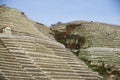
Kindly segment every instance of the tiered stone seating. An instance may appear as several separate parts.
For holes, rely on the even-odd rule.
[[[28,73],[32,75],[32,77],[34,77],[35,79],[42,80],[49,80],[45,74],[44,75],[44,71],[43,73],[39,68],[40,67],[37,67],[31,58],[32,57],[30,57],[27,55],[26,55],[24,47],[21,46],[22,42],[20,45],[19,40],[20,39],[9,39],[5,38],[7,39],[2,39],[4,43],[7,43],[5,45],[7,46],[7,50],[8,48],[9,50],[13,55],[16,59],[22,66],[25,70],[25,71],[30,72]],[[30,44],[33,44],[31,43],[30,43],[26,45],[27,48],[27,45],[29,50],[30,46],[29,48]],[[33,47],[32,45],[31,49]]]
[[[52,79],[59,80],[98,80],[102,78],[97,75],[99,74],[94,73],[81,61],[79,62],[75,57],[75,56],[65,50],[63,45],[60,44],[55,42],[49,41],[42,39],[35,39],[28,37],[20,38],[13,36],[12,38],[8,37],[2,37],[1,40],[2,40],[4,44],[10,52],[15,58],[24,70],[24,71],[29,73],[33,79],[44,80]]]
[[[64,67],[65,61],[61,61],[61,58],[58,57],[54,55],[42,52],[44,51],[42,50],[41,49],[41,54],[34,51],[30,51],[26,49],[27,50],[26,53],[27,54],[31,56],[32,56],[32,57],[34,60],[35,64],[39,65],[39,67],[43,70],[47,72],[45,73],[48,73],[52,78],[52,76],[55,77],[55,75],[51,74],[49,74],[50,72],[54,70],[55,73],[58,69],[59,72],[60,70],[66,72],[67,70],[66,71],[67,68],[67,65],[65,66]],[[21,42],[24,44],[21,44],[24,49],[23,45],[24,46],[28,46],[23,43],[25,42]],[[61,72],[61,74],[61,79],[64,75],[63,73],[63,76]],[[72,72],[70,69],[67,71],[71,72]],[[43,47],[41,45],[41,47],[39,49]],[[70,78],[68,75],[69,79],[70,79]],[[45,48],[44,50],[46,50]],[[66,68],[65,70],[64,68],[65,68]]]
[[[120,68],[120,60],[119,55],[120,49],[118,48],[105,48],[99,47],[96,47],[92,48],[84,49],[84,52],[82,52],[80,56],[85,56],[86,55],[88,60],[95,62],[99,62],[98,63],[101,61],[105,62],[105,64],[112,65],[116,66],[119,70]],[[85,52],[86,50],[86,53],[83,53]]]
[[[70,52],[67,52],[67,50],[64,49],[63,47],[60,47],[60,46],[50,45],[50,44],[48,44],[48,41],[46,45],[43,41],[41,44],[44,44],[47,48],[52,48],[54,50],[55,53],[58,56],[62,57],[66,62],[69,66],[70,67],[81,76],[85,77],[84,79],[86,78],[86,79],[95,79],[95,77],[93,77],[95,75],[95,73],[92,74],[91,71],[87,66],[85,67],[85,63],[84,63],[81,61],[79,62],[79,60],[76,59],[76,57],[71,53]],[[97,76],[98,74],[96,74]],[[88,74],[88,73],[90,73]],[[92,75],[94,75],[92,76]],[[87,74],[86,73],[87,73]],[[97,79],[97,78],[96,79]]]
[[[18,80],[35,80],[33,79],[32,79],[31,75],[24,70],[21,65],[20,63],[19,65],[19,63],[11,53],[9,53],[8,49],[3,47],[3,45],[0,45],[0,70],[5,76],[8,80],[10,79],[13,80],[17,79]]]

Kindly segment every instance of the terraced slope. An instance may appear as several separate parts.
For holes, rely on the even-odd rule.
[[[120,76],[120,41],[120,26],[112,25],[103,23],[93,22],[77,21],[73,21],[73,22],[62,24],[56,25],[51,27],[51,29],[55,34],[55,36],[56,40],[64,44],[64,45],[72,50],[74,54],[76,54],[81,60],[85,61],[87,65],[95,71],[98,71],[101,75],[106,76],[116,76],[120,79],[119,75]]]
[[[83,61],[79,60],[68,50],[61,44],[57,42],[52,38],[50,38],[49,30],[50,29],[46,28],[43,30],[47,32],[43,32],[41,30],[43,29],[44,25],[40,25],[30,20],[22,13],[14,9],[9,8],[5,7],[0,7],[0,31],[1,29],[0,38],[0,79],[3,80],[100,80],[103,78],[100,76],[95,72],[94,72],[89,68],[87,66]],[[38,29],[39,27],[39,31]]]

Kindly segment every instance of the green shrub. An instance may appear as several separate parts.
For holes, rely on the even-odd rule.
[[[73,54],[77,56],[79,55],[80,51],[78,49],[75,53],[73,50]]]

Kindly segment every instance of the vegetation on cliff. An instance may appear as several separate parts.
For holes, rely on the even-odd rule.
[[[83,36],[81,36],[77,34],[71,34],[71,33],[74,29],[76,27],[81,25],[82,24],[75,25],[77,24],[68,24],[66,27],[66,28],[65,32],[60,32],[56,30],[54,30],[50,29],[54,32],[54,36],[57,41],[63,44],[68,48],[73,49],[80,49],[82,45],[83,46],[85,42],[85,37]]]
[[[104,48],[102,52],[100,50],[99,52],[99,47],[101,48],[108,47],[108,50],[111,50],[111,48],[119,48],[119,46],[116,46],[120,43],[116,44],[119,38],[117,34],[116,33],[120,34],[119,30],[120,28],[118,26],[106,24],[100,23],[94,23],[93,21],[91,22],[75,22],[63,24],[55,25],[51,27],[51,29],[54,33],[54,36],[57,41],[63,44],[73,52],[77,57],[85,62],[93,71],[97,72],[101,75],[105,77],[105,79],[109,80],[112,75],[115,80],[117,80],[118,79],[120,75],[120,71],[118,67],[116,67],[120,62],[118,56],[120,55],[115,53],[110,54],[112,53],[109,54],[114,56],[111,56],[114,57],[112,59],[117,60],[115,64],[113,64],[115,61],[108,63],[110,61],[107,57],[109,57],[109,55],[104,58],[105,56],[102,55],[107,55],[106,53],[108,53],[105,49],[105,53],[104,51]],[[98,52],[95,53],[95,60],[94,57],[94,48],[97,48],[98,46]],[[90,48],[93,48],[93,52],[92,50],[91,53],[88,51],[86,51]],[[96,55],[101,52],[103,54]],[[112,41],[116,41],[116,43],[114,42]],[[100,60],[99,58],[100,55]],[[113,55],[117,55],[115,56]],[[108,59],[109,61],[107,61]],[[111,59],[111,57],[110,58]]]

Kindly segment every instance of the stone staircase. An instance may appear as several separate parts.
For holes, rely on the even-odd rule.
[[[19,40],[20,39],[12,39],[6,38],[1,40],[3,40],[3,44],[4,42],[6,47],[7,45],[7,48],[9,51],[21,65],[24,70],[32,76],[32,78],[34,78],[36,80],[36,79],[39,80],[49,80],[47,76],[45,75],[43,71],[41,71],[39,67],[37,67],[32,58],[28,55],[26,53],[24,49],[24,47],[23,49],[21,45],[22,43],[20,45]],[[31,43],[27,44],[26,43],[26,48],[28,46],[29,49],[30,44],[33,44]],[[23,42],[25,43],[24,40]]]
[[[0,51],[2,52],[0,57],[1,61],[0,66],[1,64],[0,69],[4,74],[8,80],[10,79],[11,80],[100,80],[103,78],[99,76],[98,75],[98,74],[94,72],[90,71],[92,70],[88,68],[84,62],[80,61],[70,52],[64,48],[64,46],[58,43],[42,39],[26,36],[22,37],[20,36],[16,36],[12,35],[10,38],[10,36],[6,36],[1,34],[1,42],[2,42]]]
[[[22,67],[22,66],[15,58],[8,50],[7,48],[3,47],[3,45],[0,45],[1,49],[0,47],[0,56],[1,54],[0,59],[0,71],[5,75],[8,80],[10,79],[13,80],[17,79],[20,80],[20,79],[27,80],[35,80],[33,79],[32,78],[29,73],[26,72]]]

